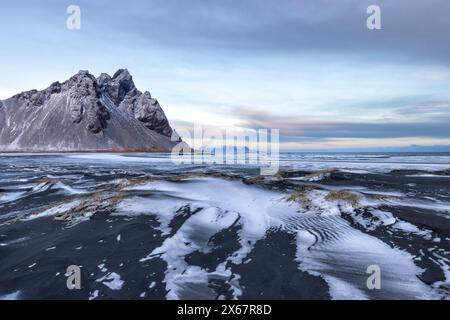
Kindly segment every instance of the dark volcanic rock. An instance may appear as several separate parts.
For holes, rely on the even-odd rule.
[[[46,89],[41,91],[33,90],[20,93],[6,100],[0,100],[0,151],[141,151],[169,151],[175,143],[170,140],[173,131],[157,100],[152,98],[149,92],[142,93],[136,88],[131,75],[126,69],[120,69],[111,77],[103,72],[97,79],[87,71],[81,71],[63,83],[56,82]]]
[[[157,100],[151,97],[150,92],[147,91],[139,97],[135,110],[135,116],[139,121],[143,122],[146,127],[157,132],[166,136],[170,136],[172,134],[172,130],[164,113]]]
[[[108,95],[111,99],[116,105],[120,105],[121,103],[128,94],[136,95],[141,94],[137,90],[132,79],[132,77],[126,69],[120,69],[114,74],[113,78],[108,80],[107,74],[99,77],[102,82],[102,87],[101,89],[104,94]]]
[[[86,119],[86,128],[93,133],[99,133],[106,128],[109,117],[109,113],[104,105],[100,101],[100,97],[98,89],[97,80],[86,71],[80,71],[79,73],[68,80],[64,85],[64,86],[69,93],[69,103],[71,112],[71,116],[74,123],[80,123],[85,116]]]

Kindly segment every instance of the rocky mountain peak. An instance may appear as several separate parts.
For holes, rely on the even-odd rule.
[[[108,75],[100,76],[102,81],[101,86],[102,91],[106,93],[112,100],[116,105],[120,105],[121,103],[129,93],[136,94],[137,90],[133,81],[133,79],[127,69],[119,69],[111,79]]]
[[[164,140],[165,147],[174,144],[170,140],[173,131],[164,113],[157,100],[152,98],[150,92],[146,91],[142,93],[136,88],[131,75],[127,69],[119,69],[112,77],[105,73],[96,78],[86,70],[81,70],[63,83],[55,82],[43,91],[33,90],[21,93],[6,100],[0,101],[0,146],[10,143],[28,145],[32,140],[33,149],[39,149],[40,145],[56,143],[59,147],[64,146],[67,150],[93,149],[92,144],[106,148],[117,145],[124,149],[129,148],[147,150],[149,146],[157,145],[159,140]],[[30,122],[36,125],[34,136],[29,137],[30,141],[26,141],[27,134],[19,132],[21,127],[25,130],[31,127]],[[51,139],[45,136],[47,131],[53,135]],[[67,132],[71,132],[71,136],[66,136]],[[86,128],[85,133],[80,127]]]
[[[96,78],[86,70],[80,70],[79,72],[74,75],[68,80],[65,82],[63,83],[70,86],[71,85],[85,82],[89,82],[91,83],[96,82]]]
[[[128,69],[124,68],[126,69],[118,69],[113,76],[114,79],[127,79],[132,80],[132,77],[129,72]]]
[[[141,95],[137,101],[135,108],[135,116],[139,121],[143,122],[146,127],[159,133],[166,136],[171,137],[173,130],[169,125],[168,127],[168,122],[164,112],[160,106],[157,100],[152,98],[150,92],[146,91]]]
[[[105,85],[111,81],[111,77],[107,74],[105,73],[101,73],[101,74],[97,79],[98,86],[102,89]]]

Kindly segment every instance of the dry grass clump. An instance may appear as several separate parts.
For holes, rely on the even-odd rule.
[[[286,173],[282,171],[278,171],[275,175],[275,178],[276,176],[277,180],[282,181],[285,179],[286,175]]]
[[[219,178],[226,180],[236,180],[237,178],[233,176],[229,175],[219,172],[214,172],[206,173],[198,172],[200,173],[195,173],[181,174],[176,176],[168,177],[161,180],[165,180],[171,182],[179,182],[187,179],[196,178],[208,177]]]
[[[303,192],[295,191],[285,199],[290,202],[296,202],[300,203],[305,201],[304,200],[308,199],[307,195]]]
[[[134,177],[121,183],[118,187],[120,189],[122,189],[126,187],[130,187],[147,183],[156,180],[155,177],[146,175],[142,176],[136,177]]]
[[[36,215],[47,210],[58,206],[75,199],[80,199],[80,203],[79,205],[64,212],[59,213],[54,216],[55,220],[65,221],[70,223],[75,222],[80,218],[85,217],[90,217],[98,212],[110,212],[114,211],[119,202],[126,198],[127,188],[158,180],[164,180],[172,182],[177,182],[196,177],[214,177],[229,180],[234,180],[236,177],[223,174],[219,172],[213,172],[211,173],[196,173],[186,174],[165,178],[159,178],[151,176],[145,176],[135,177],[128,180],[123,180],[111,189],[95,191],[84,197],[80,198],[76,196],[70,196],[63,200],[52,204],[37,212],[30,213],[32,215]],[[44,185],[47,183],[52,183],[52,181],[47,179],[40,183]]]
[[[395,199],[397,197],[390,195],[377,194],[373,196],[376,199],[382,201],[386,201]]]
[[[75,222],[77,218],[87,217],[91,216],[97,212],[102,211],[112,210],[123,197],[122,192],[114,192],[108,193],[108,191],[99,191],[91,194],[89,198],[82,200],[80,204],[74,208],[62,213],[55,215],[55,220],[58,220],[71,222]]]
[[[250,184],[257,184],[264,183],[265,179],[265,177],[261,175],[258,175],[258,176],[247,178],[244,181],[245,183]]]
[[[75,222],[78,218],[91,216],[97,212],[102,211],[112,211],[120,201],[124,199],[126,191],[126,188],[146,183],[155,179],[152,177],[145,176],[141,177],[136,177],[129,180],[125,180],[112,189],[110,190],[103,190],[90,193],[89,196],[84,199],[80,199],[80,204],[73,208],[55,215],[53,219],[57,220],[71,222]],[[64,200],[54,203],[39,212],[34,212],[30,215],[35,215],[63,204],[78,198],[79,197],[69,197]]]
[[[359,207],[359,197],[357,194],[347,191],[339,190],[341,191],[333,191],[328,194],[325,198],[326,200],[331,201],[338,201],[345,202],[349,204],[354,208]]]
[[[297,191],[295,191],[286,198],[286,201],[290,202],[294,202],[300,204],[303,208],[307,208],[311,206],[311,201],[309,197],[308,196],[308,192],[311,190],[307,189],[309,190]]]

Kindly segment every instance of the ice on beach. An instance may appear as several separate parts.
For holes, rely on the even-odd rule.
[[[65,213],[75,208],[81,204],[81,200],[74,200],[66,203],[61,204],[48,209],[36,214],[32,214],[27,216],[22,219],[24,220],[32,220],[45,217],[54,216]]]
[[[127,162],[155,163],[162,162],[170,162],[170,157],[166,154],[162,154],[162,156],[156,156],[159,154],[146,154],[146,156],[142,156],[130,154],[124,155],[117,154],[99,153],[92,154],[80,154],[66,155],[66,157],[76,159],[82,160],[101,161]]]
[[[422,230],[420,229],[416,226],[408,222],[404,221],[397,221],[393,226],[393,228],[409,233],[412,233],[426,237],[429,239],[431,239],[431,231],[427,230]]]
[[[25,192],[8,192],[6,193],[1,193],[0,196],[0,204],[2,203],[6,203],[14,201],[21,198],[21,196],[25,194]]]
[[[96,280],[96,282],[100,282],[112,290],[118,290],[122,289],[124,282],[121,278],[120,275],[114,272],[111,272]]]
[[[0,246],[7,246],[21,243],[30,239],[32,238],[27,236],[26,237],[22,237],[17,239],[12,240],[0,243]]]
[[[279,163],[280,167],[313,172],[334,168],[340,169],[347,172],[364,174],[365,173],[385,173],[394,170],[417,170],[434,172],[435,171],[450,169],[450,156],[422,155],[419,154],[410,156],[379,154],[327,154],[281,153],[279,157]],[[154,165],[163,164],[173,164],[170,154],[119,154],[98,153],[94,154],[78,154],[64,155],[68,159],[94,162],[137,163],[146,163]],[[185,164],[188,166],[192,164]]]
[[[99,290],[97,290],[93,291],[91,294],[90,292],[89,300],[93,300],[97,298],[99,295]]]
[[[16,291],[11,293],[3,295],[0,295],[0,300],[19,300],[19,299],[21,295],[21,291]]]
[[[38,158],[42,165],[39,169],[24,167],[23,181],[26,188],[10,183],[0,195],[14,194],[21,200],[1,203],[2,220],[14,214],[15,222],[1,230],[0,239],[2,250],[25,250],[27,243],[19,238],[29,234],[40,243],[34,255],[19,265],[10,267],[18,276],[21,271],[38,277],[43,256],[55,257],[66,247],[71,254],[95,258],[91,278],[96,279],[85,298],[121,296],[120,292],[108,292],[121,289],[131,281],[122,292],[137,297],[144,292],[146,298],[165,296],[170,299],[203,299],[255,297],[275,293],[265,289],[259,293],[248,285],[249,274],[265,263],[277,270],[289,264],[288,272],[316,283],[320,291],[328,289],[332,299],[385,299],[448,298],[449,277],[443,279],[440,271],[450,273],[446,267],[450,253],[444,250],[449,240],[439,229],[438,224],[450,217],[450,205],[444,172],[417,172],[413,170],[447,170],[450,166],[444,159],[426,158],[415,159],[363,156],[321,156],[281,158],[282,169],[302,170],[259,180],[258,171],[244,166],[172,166],[167,155],[146,155],[92,154]],[[82,212],[86,204],[92,204],[88,211],[96,216],[76,227],[56,222],[47,228],[46,220],[30,221],[39,218]],[[368,291],[366,268],[374,264],[380,266],[383,278],[381,291]],[[17,226],[42,228],[35,233],[9,232]],[[424,270],[419,265],[439,280],[430,284],[421,281]],[[130,270],[143,270],[145,279],[134,282]],[[78,230],[92,230],[92,237],[72,238]],[[212,176],[189,174],[210,172],[214,170],[229,177],[225,179]],[[110,257],[111,250],[124,252],[128,248],[135,248],[122,257]],[[393,169],[406,169],[414,171],[385,174]],[[268,247],[273,239],[279,239],[280,247]],[[322,171],[335,167],[332,174]]]
[[[289,201],[286,193],[246,185],[239,181],[230,181],[213,178],[192,178],[179,183],[175,182],[157,181],[131,189],[150,192],[146,195],[124,200],[118,207],[116,214],[154,214],[167,226],[176,215],[179,209],[186,206],[200,209],[186,220],[174,235],[164,240],[163,244],[144,257],[142,261],[158,258],[167,262],[168,268],[164,276],[169,299],[184,299],[188,287],[195,287],[201,298],[213,296],[206,284],[215,277],[240,278],[225,266],[225,263],[241,264],[253,249],[256,242],[264,238],[268,230],[283,230],[297,235],[297,259],[300,269],[323,278],[329,286],[333,299],[356,299],[377,298],[377,294],[367,290],[365,269],[372,264],[378,264],[384,271],[384,289],[382,298],[403,297],[407,299],[435,297],[430,288],[416,278],[423,271],[414,264],[414,257],[404,251],[393,248],[378,239],[353,228],[341,215],[346,214],[356,217],[354,204],[340,199],[327,197],[331,191],[321,190],[311,190],[296,202]],[[224,229],[229,229],[232,224],[238,226],[239,248],[228,256],[225,261],[218,261],[215,270],[206,270],[186,262],[185,257],[194,252],[210,252],[215,250],[207,240]],[[398,222],[390,213],[374,209],[372,213],[375,220],[385,227],[397,224],[397,228],[409,226]],[[354,196],[363,203],[370,204],[361,193]],[[235,292],[243,292],[237,279],[234,288]],[[370,227],[373,220],[362,221],[361,224]],[[303,208],[302,201],[307,201],[308,209]],[[415,233],[421,231],[409,228]]]

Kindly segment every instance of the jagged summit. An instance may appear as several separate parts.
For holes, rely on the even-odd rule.
[[[0,151],[90,151],[99,150],[135,151],[170,150],[174,143],[170,139],[173,131],[164,113],[157,100],[147,91],[143,93],[136,88],[131,75],[127,69],[119,69],[112,77],[104,72],[97,78],[84,69],[80,71],[62,83],[55,82],[42,91],[34,90],[23,92],[5,100],[0,100]]]

